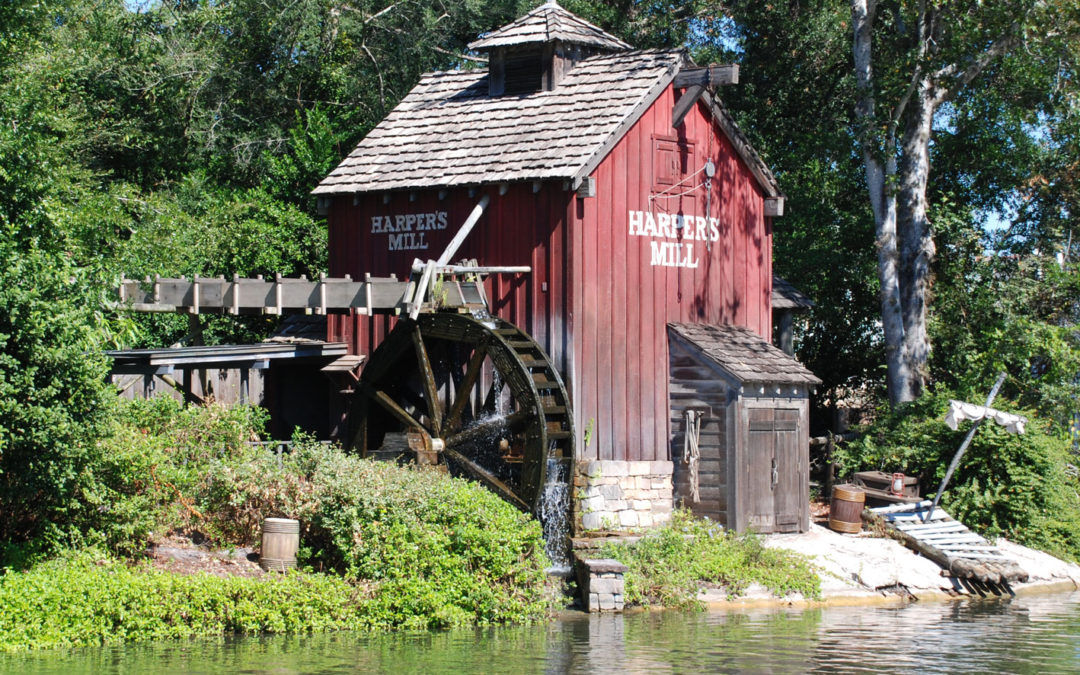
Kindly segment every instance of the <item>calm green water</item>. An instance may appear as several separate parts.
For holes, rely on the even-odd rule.
[[[731,672],[798,673],[804,672],[947,673],[971,672],[1080,673],[1080,593],[1071,595],[995,601],[917,604],[901,609],[867,608],[836,608],[801,611],[759,611],[744,613],[637,613],[619,616],[573,616],[539,626],[444,632],[379,635],[338,634],[321,636],[197,641],[118,648],[68,651],[0,658],[0,671],[27,673],[271,673],[275,674],[376,672],[393,673],[664,673]]]

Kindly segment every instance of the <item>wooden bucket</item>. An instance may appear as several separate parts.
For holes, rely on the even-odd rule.
[[[291,519],[277,518],[265,518],[262,527],[262,543],[259,564],[266,571],[283,571],[296,567],[296,555],[299,543],[299,521]]]
[[[864,507],[866,496],[865,492],[861,487],[849,484],[834,486],[830,507],[829,527],[835,531],[846,533],[859,533],[862,528],[862,520],[861,515]]]

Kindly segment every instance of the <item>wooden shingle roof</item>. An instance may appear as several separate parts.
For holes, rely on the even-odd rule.
[[[662,94],[680,70],[694,65],[684,50],[619,51],[630,46],[550,2],[470,45],[474,50],[561,41],[612,51],[577,60],[555,88],[516,95],[490,96],[486,70],[428,72],[409,93],[312,192],[318,195],[470,186],[517,181],[566,180],[575,190],[629,129]],[[768,197],[783,197],[775,178],[717,98],[706,93],[700,98]]]
[[[566,74],[555,90],[520,95],[488,96],[487,71],[445,71],[426,74],[417,85],[314,190],[315,194],[352,193],[385,190],[465,186],[497,182],[555,179],[576,180],[590,172],[625,130],[625,123],[637,119],[667,87],[680,67],[690,62],[683,51],[651,50],[593,56],[580,62]]]
[[[813,300],[798,289],[788,281],[778,276],[774,275],[772,280],[773,284],[771,296],[772,309],[807,309],[814,306]]]
[[[486,50],[504,46],[548,42],[556,40],[572,44],[578,44],[612,50],[630,50],[631,46],[590,23],[567,11],[551,0],[513,22],[484,36],[468,45],[471,50]]]
[[[800,363],[750,330],[739,326],[678,323],[669,323],[668,328],[696,348],[706,357],[743,384],[804,384],[808,386],[821,384],[821,380]]]

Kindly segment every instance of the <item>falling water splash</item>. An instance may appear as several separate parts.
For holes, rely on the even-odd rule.
[[[493,330],[497,328],[497,325],[488,310],[484,308],[474,308],[470,310],[472,316],[488,328]]]
[[[566,574],[570,569],[570,487],[567,474],[567,467],[565,463],[554,456],[555,444],[550,445],[547,463],[547,478],[540,500],[540,519],[546,544],[546,551],[553,565],[552,572]]]

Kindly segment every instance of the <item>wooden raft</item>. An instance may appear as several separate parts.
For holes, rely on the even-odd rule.
[[[1015,561],[939,507],[924,521],[924,515],[932,504],[929,500],[914,504],[898,504],[867,510],[872,520],[880,520],[887,530],[908,547],[938,564],[951,576],[992,584],[1028,581],[1029,575]]]

